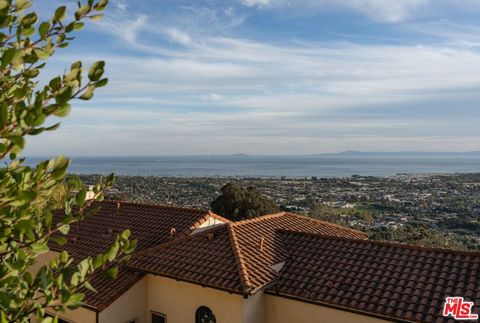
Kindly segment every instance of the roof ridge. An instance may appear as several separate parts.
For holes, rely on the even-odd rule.
[[[362,239],[346,237],[326,235],[324,234],[298,231],[287,229],[276,229],[277,232],[283,233],[315,237],[323,239],[329,239],[334,240],[355,242],[357,243],[375,245],[392,247],[396,247],[404,249],[409,249],[423,251],[428,251],[448,253],[455,254],[470,256],[480,256],[480,251],[467,251],[436,247],[428,247],[398,242],[378,240]]]
[[[118,204],[116,203],[132,205],[148,206],[152,207],[161,208],[175,209],[189,211],[202,212],[206,214],[210,211],[206,209],[200,209],[184,207],[179,206],[175,205],[169,205],[153,203],[145,203],[132,201],[116,200],[104,200],[102,201],[94,201],[94,203],[107,203],[114,204],[112,203]]]
[[[368,236],[365,232],[347,227],[342,225],[325,221],[324,221],[307,216],[298,214],[291,212],[285,212],[285,215],[288,215],[314,222],[320,223],[328,226],[338,228],[344,230],[345,230],[358,234],[362,235],[366,237]]]
[[[206,214],[196,220],[191,226],[180,233],[180,234],[184,235],[188,235],[197,229],[210,218],[213,218],[223,222],[226,224],[232,223],[232,221],[228,219],[222,217],[214,213],[209,210]]]
[[[240,276],[240,280],[243,287],[245,293],[249,293],[252,289],[252,285],[249,279],[247,268],[242,256],[234,228],[233,224],[227,224],[227,230],[229,235],[232,248],[238,268]]]
[[[232,223],[233,226],[237,226],[249,223],[253,223],[258,222],[272,218],[273,218],[285,215],[287,213],[283,211],[281,212],[270,214],[264,215],[257,217],[241,220],[233,222]]]
[[[232,223],[234,222],[224,217],[217,214],[210,210],[207,211],[208,215],[212,217],[221,221],[224,221],[226,223]]]
[[[162,249],[193,239],[197,237],[203,236],[211,232],[217,231],[227,226],[229,224],[219,224],[221,225],[216,225],[209,228],[196,234],[187,235],[183,235],[183,232],[181,237],[162,243],[146,249],[135,252],[131,255],[131,259],[137,258],[146,255],[150,254],[151,252],[155,252]],[[127,266],[131,266],[128,263]]]

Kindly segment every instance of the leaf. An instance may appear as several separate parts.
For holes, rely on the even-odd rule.
[[[73,293],[65,303],[64,305],[68,308],[71,309],[75,309],[81,306],[82,305],[82,301],[84,297],[84,294],[78,293],[74,294]]]
[[[89,17],[92,20],[97,21],[101,20],[104,16],[103,14],[96,14],[98,15],[93,15]]]
[[[113,261],[116,257],[119,250],[119,245],[118,241],[115,241],[110,247],[107,252],[106,255],[108,261]]]
[[[58,227],[58,231],[65,235],[68,234],[68,233],[70,229],[70,225],[66,224],[64,224]]]
[[[86,281],[85,282],[84,284],[85,288],[86,288],[91,291],[95,293],[97,293],[97,290],[92,286],[90,282]]]
[[[25,36],[29,37],[35,33],[35,28],[31,27],[23,29],[22,30],[21,34]]]
[[[41,38],[43,40],[47,38],[48,31],[50,30],[50,23],[48,22],[44,22],[40,24],[39,29],[39,34]]]
[[[79,20],[84,16],[90,11],[90,6],[86,5],[82,5],[75,13],[75,19],[78,20]]]
[[[37,194],[33,191],[22,191],[21,193],[16,196],[16,197],[18,200],[26,202],[30,202],[35,199],[35,198]]]
[[[86,258],[87,259],[83,259],[78,265],[79,272],[82,280],[84,280],[87,274],[89,269],[90,269],[90,265],[89,263],[90,259]]]
[[[34,52],[37,57],[42,60],[45,60],[49,58],[50,57],[50,53],[48,51],[38,48],[33,50],[35,51]]]
[[[13,48],[8,48],[3,52],[1,60],[1,66],[4,67],[8,66],[13,60],[17,53],[18,52],[17,49]]]
[[[85,100],[89,100],[93,97],[94,93],[95,87],[94,85],[89,85],[86,90],[79,98],[80,99]]]
[[[2,10],[8,7],[9,5],[8,1],[4,0],[0,0],[0,10]]]
[[[82,22],[74,22],[74,30],[78,30],[76,31],[83,29],[85,24]]]
[[[64,105],[55,110],[54,115],[58,117],[65,117],[69,115],[71,111],[71,105],[69,104],[64,104]]]
[[[78,206],[83,206],[84,203],[86,199],[87,193],[88,192],[84,189],[83,189],[79,191],[76,196],[76,202]]]
[[[105,79],[102,79],[95,83],[95,87],[98,88],[106,86],[108,83],[108,78],[103,78]]]
[[[65,104],[72,98],[73,94],[73,88],[70,86],[64,86],[64,87],[60,89],[58,93],[55,97],[56,102],[60,105],[63,104]]]
[[[97,11],[103,11],[106,7],[108,4],[108,0],[101,0],[95,5],[94,9]]]
[[[41,72],[37,69],[28,69],[30,70],[25,70],[23,73],[24,76],[28,78],[33,78],[37,77],[40,73]]]
[[[30,135],[35,136],[41,134],[46,129],[42,128],[33,128],[35,129],[31,129],[28,133]]]
[[[36,253],[40,254],[45,253],[49,251],[49,249],[46,243],[42,243],[38,242],[36,243],[34,243],[31,245],[31,249]]]
[[[51,238],[51,240],[60,246],[66,245],[65,244],[69,241],[64,237],[58,236],[60,237],[55,237]]]
[[[27,0],[17,0],[15,3],[16,12],[18,13],[28,8],[32,5],[32,2]]]
[[[8,139],[15,145],[23,149],[25,145],[25,139],[21,136],[11,136],[6,139]]]
[[[121,238],[126,239],[124,240],[128,240],[129,236],[130,238],[131,231],[128,229],[124,230],[121,234]]]
[[[66,6],[61,6],[56,9],[54,16],[54,20],[58,22],[59,22],[65,18],[66,14]]]
[[[62,251],[59,258],[60,258],[60,260],[62,263],[66,263],[68,261],[69,257],[68,253],[66,251]]]
[[[88,76],[90,80],[90,81],[95,82],[99,80],[102,76],[104,72],[105,62],[103,61],[98,61],[94,63],[93,63],[89,70]]]
[[[116,279],[116,278],[118,274],[118,269],[117,267],[114,267],[110,268],[104,272],[105,276],[110,279]]]
[[[46,126],[45,131],[53,131],[59,128],[60,127],[60,123],[57,123],[49,127],[47,127]]]
[[[0,105],[0,128],[4,128],[3,127],[8,121],[8,106],[7,102],[5,102]]]
[[[101,254],[100,254],[96,256],[95,257],[93,261],[93,264],[94,268],[98,268],[102,266],[104,263],[104,256]]]

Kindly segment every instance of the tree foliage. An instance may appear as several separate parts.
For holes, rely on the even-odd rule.
[[[251,218],[267,214],[276,213],[278,209],[274,202],[260,193],[254,186],[243,188],[236,184],[229,182],[221,188],[221,195],[211,202],[212,211],[229,219],[235,221],[248,218]]]
[[[369,230],[369,239],[375,240],[390,241],[405,243],[430,247],[444,248],[462,250],[467,250],[478,249],[478,245],[475,240],[471,237],[466,236],[462,237],[457,237],[452,235],[448,235],[442,232],[429,228],[422,224],[412,223],[403,227],[397,228],[382,227]]]
[[[24,160],[18,157],[24,148],[27,136],[38,135],[45,131],[53,131],[59,127],[59,123],[52,123],[52,117],[66,117],[71,109],[71,101],[75,99],[90,100],[96,89],[107,84],[107,79],[103,77],[105,62],[95,62],[86,71],[81,62],[74,62],[65,73],[40,85],[39,76],[47,61],[57,49],[67,47],[74,32],[83,28],[85,19],[101,19],[101,12],[107,5],[108,0],[90,0],[78,3],[78,7],[69,21],[66,6],[58,7],[49,20],[41,21],[36,13],[28,10],[33,1],[23,0],[0,0],[0,160],[5,165],[0,172],[0,322],[28,322],[33,315],[40,323],[56,322],[58,318],[46,317],[46,311],[60,311],[77,308],[82,305],[83,294],[79,291],[83,288],[94,289],[87,280],[96,271],[109,268],[106,273],[115,277],[117,263],[126,259],[135,246],[135,242],[130,240],[128,230],[119,235],[111,247],[102,254],[83,259],[73,259],[65,250],[34,273],[30,270],[40,255],[49,252],[49,241],[61,245],[66,242],[65,236],[72,224],[93,215],[92,200],[103,200],[103,191],[113,184],[113,175],[103,179],[93,188],[94,199],[86,200],[87,189],[78,179],[64,180],[69,160],[62,156],[39,163],[35,168],[24,166]],[[59,209],[64,209],[64,218],[59,222],[54,220],[53,213]]]

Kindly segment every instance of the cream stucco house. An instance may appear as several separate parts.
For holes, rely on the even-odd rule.
[[[138,248],[131,261],[120,269],[117,280],[111,281],[99,274],[91,281],[99,293],[88,292],[84,306],[78,310],[58,314],[64,322],[89,323],[188,323],[207,322],[230,323],[269,323],[414,322],[450,322],[441,314],[445,296],[462,296],[475,303],[475,312],[480,304],[480,254],[471,252],[459,252],[369,241],[362,232],[284,212],[238,222],[232,222],[208,211],[120,202],[101,202],[99,214],[82,222],[69,233],[68,242],[64,247],[77,259],[100,252],[108,246],[117,232],[129,227],[138,242]],[[56,255],[53,250],[46,258]]]

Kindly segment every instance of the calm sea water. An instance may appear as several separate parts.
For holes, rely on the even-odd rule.
[[[69,172],[79,174],[104,174],[113,173],[119,175],[199,177],[210,176],[246,176],[275,177],[279,176],[296,177],[314,176],[323,177],[342,177],[354,175],[390,176],[399,173],[461,173],[480,172],[480,157],[465,156],[445,157],[416,157],[412,156],[398,157],[382,157],[312,156],[163,156],[159,157],[73,157]],[[27,164],[34,165],[40,158],[27,158]]]

